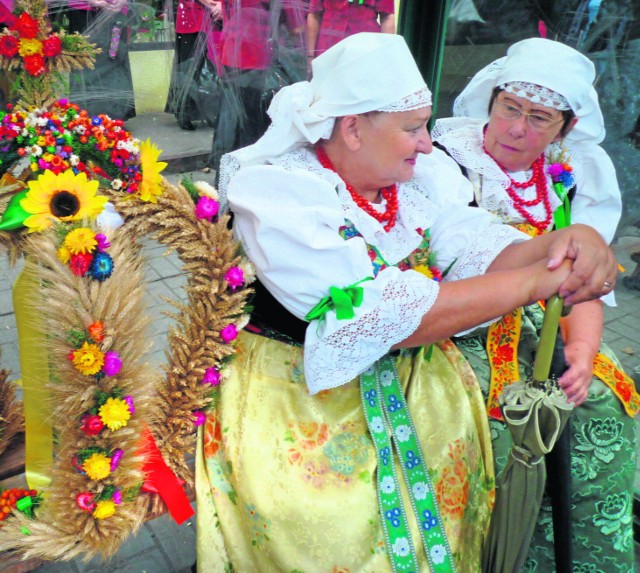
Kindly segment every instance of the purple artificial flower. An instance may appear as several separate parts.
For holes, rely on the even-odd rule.
[[[194,423],[196,426],[200,426],[204,424],[206,420],[206,415],[201,411],[197,410],[193,412],[194,418]]]
[[[101,252],[105,252],[111,245],[106,236],[102,233],[95,234],[95,238],[97,242],[97,250]]]
[[[236,326],[233,324],[229,324],[220,331],[220,336],[224,342],[228,344],[232,341],[238,336],[238,332]]]
[[[113,494],[112,497],[113,502],[117,505],[120,505],[122,502],[122,493],[120,489],[116,489]]]
[[[229,269],[225,275],[225,279],[233,291],[244,284],[244,274],[241,268],[234,266]]]
[[[118,448],[113,451],[113,452],[111,456],[110,468],[111,472],[114,472],[119,464],[119,463],[122,458],[124,453],[122,449]]]
[[[219,205],[218,201],[207,196],[201,196],[198,201],[195,208],[195,214],[198,219],[208,219],[210,220],[217,215],[219,209]]]
[[[204,374],[202,381],[203,384],[209,384],[213,386],[218,386],[221,381],[221,375],[218,369],[213,367],[211,368],[207,368]]]
[[[131,415],[134,415],[136,410],[134,404],[134,402],[132,396],[128,395],[127,395],[123,398],[124,400],[128,406]]]
[[[114,351],[107,351],[104,356],[104,362],[103,371],[105,375],[109,376],[113,376],[117,375],[120,371],[122,367],[122,362],[119,357],[118,353]]]
[[[555,163],[547,167],[547,173],[554,179],[558,177],[563,171],[564,169],[563,164],[557,163]]]

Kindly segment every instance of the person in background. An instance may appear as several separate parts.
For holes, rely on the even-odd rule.
[[[88,111],[91,115],[106,114],[113,118],[125,120],[136,116],[132,77],[128,53],[128,17],[127,0],[68,0],[66,10],[56,12],[56,20],[61,23],[65,14],[68,21],[68,29],[70,33],[78,32],[86,36],[102,50],[96,57],[94,68],[70,73],[70,99]]]
[[[207,35],[213,35],[220,34],[222,22],[222,2],[213,0],[178,0],[174,7],[175,13],[175,52],[172,79],[165,111],[174,113],[181,129],[193,132],[196,128],[193,122],[202,119],[202,114],[190,92],[198,81],[202,69],[206,62],[207,54]],[[204,41],[200,35],[205,35]],[[211,64],[210,69],[215,69]]]
[[[432,147],[427,129],[432,97],[402,36],[360,32],[341,41],[313,61],[313,79],[281,88],[269,108],[272,125],[256,143],[222,157],[219,200],[234,212],[234,231],[258,276],[251,321],[239,336],[235,357],[223,371],[202,432],[197,464],[199,570],[274,571],[452,571],[476,573],[492,507],[494,484],[489,431],[479,388],[465,360],[446,337],[559,291],[570,304],[600,296],[617,277],[615,258],[600,236],[588,226],[579,225],[531,239],[485,212],[454,202],[457,195],[470,193],[468,183],[452,160]],[[393,81],[379,70],[393,70]]]
[[[318,56],[344,38],[357,32],[372,32],[395,33],[395,0],[365,0],[361,1],[345,0],[310,0],[306,21],[307,74],[311,74],[311,61]]]
[[[473,195],[467,199],[500,217],[505,222],[538,236],[555,228],[577,223],[593,226],[608,243],[612,241],[621,213],[621,198],[612,161],[600,145],[605,135],[603,119],[593,84],[595,67],[584,55],[562,43],[535,37],[515,44],[500,58],[478,72],[454,102],[454,117],[437,121],[432,133],[433,140],[456,161],[473,184]],[[568,370],[558,379],[569,400],[577,405],[570,419],[571,436],[573,549],[575,571],[632,572],[634,556],[632,508],[637,445],[633,417],[640,407],[640,400],[632,380],[622,371],[613,353],[602,344],[603,304],[615,304],[612,285],[608,286],[601,299],[576,305],[561,324]],[[511,434],[501,420],[497,399],[504,385],[530,375],[542,320],[542,308],[536,303],[504,318],[496,324],[455,341],[473,367],[482,387],[491,421],[494,452],[498,473],[504,466],[511,447]],[[525,571],[555,571],[549,500],[540,512]]]
[[[217,171],[223,154],[255,142],[266,131],[269,121],[266,112],[274,91],[268,88],[269,81],[278,70],[279,51],[286,45],[290,36],[301,36],[304,28],[304,15],[300,0],[223,0],[222,7],[224,25],[220,44],[219,63],[222,69],[221,76],[222,92],[209,163]]]

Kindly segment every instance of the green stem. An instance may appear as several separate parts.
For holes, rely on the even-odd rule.
[[[548,299],[546,304],[545,313],[533,369],[533,378],[535,382],[545,382],[549,376],[555,343],[558,333],[559,322],[563,307],[563,301],[558,295],[554,295]]]

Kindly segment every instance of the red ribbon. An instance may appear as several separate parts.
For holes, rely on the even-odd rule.
[[[183,480],[179,480],[164,461],[153,436],[146,427],[143,432],[143,453],[146,459],[143,468],[146,478],[142,486],[142,491],[159,494],[175,522],[180,525],[194,514],[190,501],[182,486]]]

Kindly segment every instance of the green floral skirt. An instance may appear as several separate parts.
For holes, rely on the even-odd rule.
[[[637,442],[635,421],[627,415],[619,400],[603,382],[594,377],[588,399],[572,413],[570,420],[572,480],[573,573],[634,573],[633,525],[632,511]],[[552,517],[549,497],[545,495],[523,573],[551,573],[555,572]],[[523,313],[522,332],[518,350],[521,379],[530,378],[543,315],[539,305],[526,308]],[[474,369],[486,399],[490,378],[490,368],[486,351],[486,332],[454,340]],[[512,442],[510,432],[502,421],[490,420],[496,475],[501,472],[507,461]],[[611,351],[604,346],[601,351],[618,363]]]

